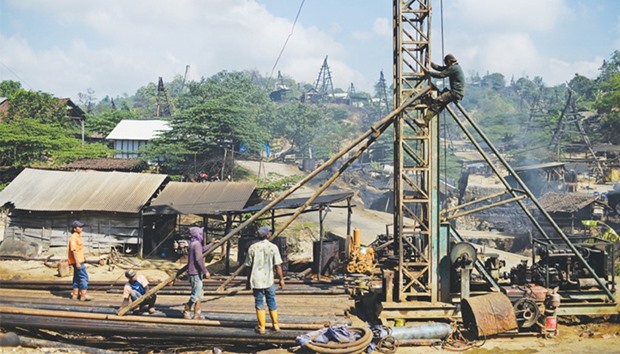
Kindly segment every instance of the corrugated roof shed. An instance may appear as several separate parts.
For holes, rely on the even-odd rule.
[[[571,213],[578,211],[595,202],[596,199],[593,195],[580,193],[570,193],[564,194],[552,193],[548,193],[539,198],[539,201],[544,210],[550,213],[560,212]]]
[[[234,211],[243,209],[252,195],[256,186],[253,182],[228,182],[222,181],[220,182],[199,183],[177,182],[170,182],[151,204],[152,209],[157,213],[169,214],[172,213],[202,215],[219,215],[228,211]]]
[[[88,170],[111,171],[123,171],[127,172],[134,171],[138,171],[143,163],[141,159],[129,159],[107,158],[97,158],[93,159],[83,159],[72,162],[65,165],[65,169],[69,169],[76,170],[74,169]]]
[[[122,120],[110,133],[106,138],[108,140],[151,140],[156,137],[162,132],[167,131],[171,129],[167,121],[161,120]]]
[[[620,145],[606,144],[595,144],[592,149],[596,152],[611,152],[620,153]]]
[[[513,167],[513,168],[515,172],[522,171],[540,169],[554,168],[563,167],[565,166],[565,163],[561,162],[548,162],[550,163],[545,163],[530,165],[515,167]]]
[[[156,192],[168,179],[168,175],[113,172],[100,172],[96,171],[82,172],[72,172],[25,169],[0,193],[0,206],[11,203],[16,209],[38,211],[100,211],[136,213],[151,199]]]
[[[326,195],[320,195],[311,203],[311,207],[315,207],[321,205],[327,205],[336,203],[347,199],[353,196],[354,192],[345,192],[343,193],[332,194]],[[281,201],[271,209],[295,209],[306,203],[309,197],[304,197],[300,198],[292,198]],[[259,211],[264,207],[272,201],[265,201],[250,207],[244,209],[243,212],[255,212]]]

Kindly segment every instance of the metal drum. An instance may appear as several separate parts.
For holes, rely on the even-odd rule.
[[[461,307],[463,322],[466,327],[474,333],[477,333],[478,337],[483,337],[501,333],[517,329],[518,327],[516,316],[512,304],[506,295],[499,293],[492,293],[485,295],[467,298],[461,301]]]

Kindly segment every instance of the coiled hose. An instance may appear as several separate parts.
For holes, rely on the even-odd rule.
[[[310,342],[306,344],[307,348],[321,354],[340,354],[359,353],[365,350],[371,342],[373,338],[372,332],[369,328],[357,327],[352,327],[347,329],[354,333],[360,333],[360,338],[353,342],[341,343],[329,342],[331,343],[318,343]]]

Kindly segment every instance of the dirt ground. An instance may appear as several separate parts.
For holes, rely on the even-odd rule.
[[[468,350],[467,353],[496,353],[521,354],[544,353],[580,354],[593,352],[602,353],[620,353],[620,323],[616,323],[599,319],[589,323],[576,324],[563,321],[559,324],[559,336],[551,339],[545,339],[539,336],[526,336],[489,338],[481,347]],[[0,279],[65,280],[69,280],[70,276],[62,278],[58,277],[56,268],[45,266],[43,261],[33,261],[12,260],[8,261],[0,261]],[[128,258],[129,262],[133,262],[149,280],[156,281],[165,279],[176,271],[182,264],[167,261],[151,260],[141,260],[134,258]],[[91,279],[119,282],[124,282],[124,268],[94,265],[89,265],[88,270]],[[1,353],[80,353],[82,352],[55,348],[46,348],[32,349],[31,348],[0,348]],[[450,351],[444,349],[432,347],[409,347],[398,349],[397,353],[441,353]],[[288,350],[269,350],[261,353],[285,354]],[[213,351],[209,350],[201,353],[209,353]]]
[[[562,320],[559,325],[559,336],[551,339],[545,339],[539,336],[526,336],[489,338],[481,347],[468,350],[467,353],[496,353],[519,354],[544,353],[620,353],[620,324],[609,320],[598,319],[587,323],[568,323]],[[89,265],[87,269],[91,280],[109,281],[125,283],[124,271],[128,267],[136,268],[151,281],[161,281],[175,273],[183,264],[162,260],[141,260],[137,258],[127,258],[124,266]],[[0,279],[64,280],[69,281],[71,276],[60,278],[53,261],[47,267],[43,261],[0,261]],[[359,206],[353,209],[352,226],[362,229],[362,242],[367,245],[374,240],[377,234],[385,233],[386,226],[393,223],[393,215],[364,209],[363,203],[353,202]],[[310,257],[312,239],[316,241],[318,232],[318,212],[301,215],[296,232],[301,234],[302,228],[307,237],[299,241],[299,253],[288,257],[301,259]],[[346,235],[347,209],[333,208],[327,215],[324,221],[325,230],[342,236]],[[270,172],[284,176],[302,173],[294,166],[279,164],[264,164],[261,168],[261,176],[265,177]],[[76,350],[53,348],[41,348],[37,349],[0,347],[0,353],[83,353]],[[397,353],[446,353],[451,351],[434,347],[408,347],[398,349]],[[258,174],[259,163],[247,162],[245,167]],[[54,249],[51,254],[58,258],[64,258],[66,249]],[[312,188],[303,188],[294,196],[308,196],[312,194]],[[264,353],[282,354],[290,351],[280,349],[261,352]],[[216,273],[218,264],[212,263],[209,268]],[[100,256],[90,253],[88,260],[95,260]],[[0,235],[3,234],[0,219]],[[212,353],[212,349],[201,353]],[[46,257],[49,253],[40,256]]]

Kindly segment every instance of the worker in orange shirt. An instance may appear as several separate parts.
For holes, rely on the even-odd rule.
[[[69,239],[68,250],[68,263],[73,266],[72,299],[73,300],[89,301],[93,299],[87,295],[88,283],[89,279],[86,270],[84,250],[84,245],[82,235],[82,228],[85,224],[75,219],[72,224],[72,234]]]

